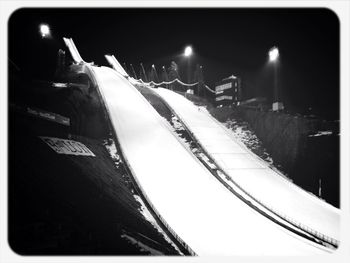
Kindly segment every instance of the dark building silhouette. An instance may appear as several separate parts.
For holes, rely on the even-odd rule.
[[[215,106],[218,107],[233,105],[238,105],[242,98],[241,82],[240,78],[233,75],[229,77],[224,79],[219,82],[216,83],[215,88]]]

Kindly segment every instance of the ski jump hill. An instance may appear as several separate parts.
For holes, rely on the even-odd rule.
[[[113,133],[129,170],[144,198],[175,238],[193,255],[324,255],[331,254],[339,246],[340,232],[340,211],[290,182],[267,164],[252,153],[204,109],[196,106],[190,101],[175,92],[162,88],[153,89],[159,97],[178,117],[195,140],[217,167],[219,176],[215,176],[181,141],[174,133],[168,124],[133,85],[142,85],[146,90],[151,88],[128,76],[114,56],[105,56],[112,67],[100,67],[84,62],[71,39],[64,39],[76,63],[84,65],[102,100]]]

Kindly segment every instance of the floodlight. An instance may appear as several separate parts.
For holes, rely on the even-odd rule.
[[[43,37],[41,38],[45,38],[50,36],[50,29],[48,25],[46,24],[41,24],[39,27],[41,36]]]
[[[191,46],[187,46],[185,49],[184,55],[187,57],[191,56],[192,54],[192,47]]]
[[[277,47],[274,47],[270,49],[269,52],[269,60],[272,61],[272,62],[277,60],[279,56],[279,51]]]

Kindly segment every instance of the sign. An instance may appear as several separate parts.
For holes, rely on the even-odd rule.
[[[45,143],[57,153],[59,154],[74,155],[87,156],[91,156],[95,157],[94,153],[86,147],[83,143],[72,140],[61,139],[59,138],[49,137],[39,136]]]

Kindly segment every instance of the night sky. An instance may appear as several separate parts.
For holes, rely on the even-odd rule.
[[[205,82],[212,88],[220,80],[233,74],[241,77],[246,98],[260,96],[265,96],[268,100],[272,100],[273,84],[273,74],[272,65],[268,63],[268,50],[273,46],[278,46],[280,51],[279,80],[282,99],[288,111],[305,114],[308,108],[312,108],[311,113],[330,119],[339,119],[339,23],[336,15],[326,9],[220,9],[110,9],[20,9],[11,16],[9,23],[9,58],[21,69],[21,73],[32,78],[50,80],[53,75],[58,48],[65,48],[62,37],[72,37],[84,60],[93,61],[99,65],[107,65],[103,54],[114,54],[121,63],[133,64],[138,74],[140,61],[148,68],[154,63],[159,71],[164,64],[167,68],[172,60],[178,64],[181,78],[186,81],[187,62],[182,54],[186,45],[192,45],[194,52],[191,62],[192,69],[197,64],[203,65]],[[48,23],[52,31],[52,39],[41,39],[38,29],[40,23]]]

